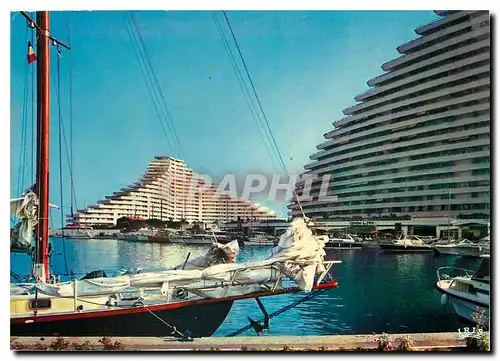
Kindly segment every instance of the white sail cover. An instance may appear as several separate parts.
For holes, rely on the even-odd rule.
[[[38,202],[37,196],[31,191],[27,191],[22,198],[14,199],[10,201],[11,214],[15,214],[21,221],[15,226],[11,234],[11,247],[27,248],[31,246],[33,235],[33,230],[37,222],[36,213]]]
[[[29,294],[31,289],[33,289],[35,285],[31,283],[22,283],[20,284],[11,284],[10,289],[10,294],[13,295],[25,295]]]
[[[293,221],[286,233],[282,235],[277,246],[273,248],[269,257],[263,261],[238,264],[234,262],[239,250],[237,241],[233,241],[225,245],[214,244],[207,254],[176,266],[173,270],[143,274],[139,277],[132,276],[131,285],[146,284],[147,279],[155,282],[168,281],[170,285],[189,285],[189,281],[193,282],[200,281],[231,282],[239,284],[256,284],[274,282],[278,280],[281,272],[293,280],[299,288],[307,292],[312,290],[315,277],[326,270],[323,264],[325,254],[324,247],[328,240],[328,236],[313,236],[312,232],[308,225],[309,221],[299,218]],[[197,269],[199,273],[192,272]]]
[[[309,226],[313,224],[307,219],[297,218],[280,238],[277,246],[272,249],[271,254],[268,260],[281,261],[281,268],[284,273],[296,282],[298,287],[307,292],[311,291],[314,283],[314,277],[325,271],[323,263],[325,254],[324,247],[328,240],[328,236],[314,236]]]
[[[80,280],[76,282],[77,296],[88,296],[110,294],[118,293],[123,291],[130,286],[130,282],[128,279],[118,278],[97,278],[93,279]],[[41,293],[52,296],[61,297],[74,297],[75,283],[73,282],[67,282],[56,284],[40,283],[35,285],[34,288]]]
[[[239,252],[238,240],[234,240],[226,244],[214,243],[211,247],[209,251],[204,255],[191,260],[188,259],[187,262],[178,265],[173,269],[180,270],[204,269],[213,265],[222,264],[226,264],[235,263]]]

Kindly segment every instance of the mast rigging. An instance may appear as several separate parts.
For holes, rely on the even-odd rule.
[[[35,190],[39,200],[38,213],[38,221],[35,233],[36,243],[34,269],[32,273],[44,283],[49,279],[49,246],[48,242],[49,238],[49,161],[50,121],[50,40],[53,45],[60,45],[70,50],[70,47],[50,35],[50,17],[48,11],[38,11],[36,14],[36,22],[24,11],[19,12],[25,17],[30,27],[37,29],[36,44],[38,57],[37,60],[37,161]]]

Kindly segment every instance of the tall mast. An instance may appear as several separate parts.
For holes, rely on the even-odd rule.
[[[49,11],[39,11],[36,15],[36,21],[40,29],[37,33],[37,51],[38,55],[37,68],[37,144],[38,148],[37,157],[37,170],[36,174],[37,194],[39,201],[38,223],[36,235],[36,251],[35,274],[39,276],[43,282],[49,279],[48,247],[49,231],[49,145],[50,123],[50,74]]]
[[[49,257],[48,253],[49,239],[49,151],[50,129],[50,41],[55,45],[60,45],[69,50],[72,48],[51,36],[49,30],[50,20],[48,11],[38,11],[36,14],[36,22],[24,11],[20,11],[21,15],[27,20],[30,27],[37,29],[37,51],[38,55],[37,62],[37,158],[36,181],[36,194],[39,199],[38,216],[38,222],[35,233],[36,239],[36,249],[34,269],[33,273],[44,283],[49,279]]]

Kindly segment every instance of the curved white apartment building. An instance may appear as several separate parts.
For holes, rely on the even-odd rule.
[[[420,37],[396,48],[403,55],[382,65],[384,73],[368,81],[369,90],[355,97],[357,104],[343,111],[347,116],[333,123],[334,129],[323,135],[327,139],[317,146],[318,151],[310,156],[311,162],[305,166],[304,174],[321,176],[327,174],[331,176],[327,194],[337,196],[336,201],[318,199],[321,180],[312,183],[311,192],[313,199],[302,203],[305,214],[311,217],[334,220],[371,219],[387,216],[406,219],[410,217],[448,217],[448,207],[453,218],[472,219],[490,219],[490,17],[488,11],[435,11],[439,19],[414,30]],[[295,202],[290,207],[294,216],[301,213]],[[297,192],[300,196],[304,180],[297,182]]]
[[[184,161],[165,156],[157,156],[151,162],[146,171],[137,181],[91,206],[77,212],[74,217],[68,216],[69,223],[94,227],[115,225],[118,219],[125,216],[145,219],[178,220],[184,219],[189,222],[198,221],[209,223],[216,221],[224,222],[237,220],[239,216],[243,220],[250,219],[259,220],[272,219],[276,217],[275,212],[242,199],[225,195],[216,195],[216,187],[212,185],[206,185],[201,177],[186,165]]]

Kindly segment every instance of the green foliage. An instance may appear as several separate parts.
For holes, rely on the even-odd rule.
[[[472,316],[473,319],[476,324],[476,330],[478,330],[476,334],[466,338],[466,345],[468,349],[486,352],[490,351],[490,341],[489,334],[483,331],[485,327],[485,311],[478,307]]]

